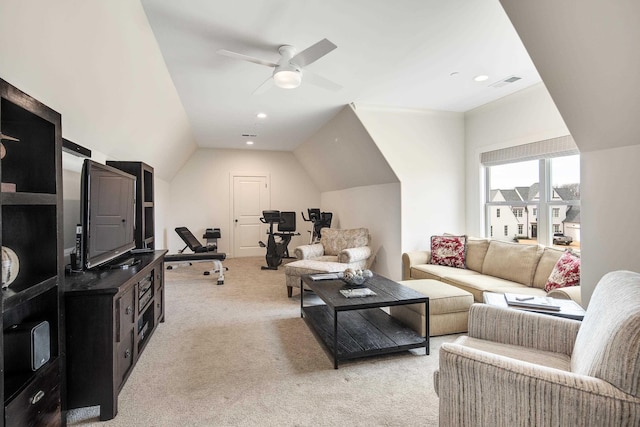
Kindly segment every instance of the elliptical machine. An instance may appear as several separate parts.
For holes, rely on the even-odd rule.
[[[309,244],[313,244],[319,242],[321,237],[321,228],[328,228],[331,226],[332,218],[332,212],[320,212],[320,209],[316,208],[308,208],[308,214],[309,218],[304,217],[304,212],[300,212],[304,221],[311,222],[313,223],[313,228],[310,232],[310,240]]]
[[[290,258],[288,250],[288,245],[292,237],[301,233],[295,233],[296,227],[296,219],[295,212],[282,212],[275,210],[265,210],[260,220],[262,223],[269,224],[268,239],[266,246],[261,240],[259,246],[267,248],[266,258],[267,266],[262,266],[261,269],[277,270],[278,266],[281,265],[283,258]],[[277,232],[274,231],[274,223],[279,227]],[[276,237],[279,237],[279,241],[276,241]]]

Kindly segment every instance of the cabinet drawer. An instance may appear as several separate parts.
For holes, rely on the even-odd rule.
[[[61,426],[60,375],[58,365],[58,359],[43,368],[36,376],[32,382],[5,407],[5,424],[7,427],[12,426]]]
[[[134,340],[133,329],[131,329],[122,335],[122,341],[118,344],[116,352],[117,374],[115,378],[117,378],[116,384],[120,385],[124,380],[129,370],[132,366],[134,357],[133,352],[133,346]]]
[[[118,311],[116,318],[119,323],[118,328],[118,341],[120,341],[120,336],[124,335],[130,329],[134,322],[135,310],[134,305],[135,289],[131,288],[124,293],[117,301],[116,308]]]
[[[155,303],[156,305],[155,309],[156,317],[159,321],[162,321],[164,317],[164,289],[160,289],[157,293],[156,295],[156,299]]]

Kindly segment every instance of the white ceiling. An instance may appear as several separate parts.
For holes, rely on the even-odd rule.
[[[256,142],[250,149],[271,150],[293,150],[312,135],[345,105],[351,102],[392,107],[442,110],[463,112],[540,82],[540,77],[498,0],[334,0],[314,1],[292,0],[236,0],[232,1],[190,0],[186,3],[167,0],[142,0],[143,6],[189,119],[199,147],[249,148],[245,143],[248,138]],[[272,88],[260,95],[251,95],[272,73],[271,68],[218,55],[217,49],[225,49],[275,62],[279,59],[278,47],[286,43],[302,50],[324,38],[331,40],[339,47],[307,68],[311,71],[344,86],[340,91],[333,92],[312,85],[304,80],[298,89]],[[523,79],[496,89],[492,84],[514,75]],[[480,83],[473,81],[473,76],[487,74],[490,80]],[[267,120],[256,119],[257,112],[268,113]],[[254,139],[241,134],[258,134]]]

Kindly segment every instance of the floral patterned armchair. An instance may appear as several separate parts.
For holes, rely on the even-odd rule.
[[[300,275],[309,274],[321,272],[341,272],[348,268],[361,269],[368,268],[373,258],[373,253],[370,245],[370,236],[367,228],[344,229],[322,228],[320,243],[295,247],[295,255],[298,260],[285,265],[286,284],[288,296],[291,297],[293,288],[300,286]]]
[[[330,262],[349,263],[358,263],[352,268],[365,268],[367,259],[371,256],[372,251],[369,246],[370,238],[368,229],[364,228],[348,229],[341,229],[323,228],[321,231],[321,238],[320,243],[300,246],[295,249],[295,255],[298,260],[313,260]]]

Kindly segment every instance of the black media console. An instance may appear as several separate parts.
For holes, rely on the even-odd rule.
[[[136,262],[129,268],[89,271],[66,277],[67,291],[65,295],[66,312],[67,364],[67,401],[69,409],[90,406],[100,405],[100,420],[108,420],[116,417],[118,395],[158,324],[164,321],[164,261],[165,249],[152,252],[132,255]]]

